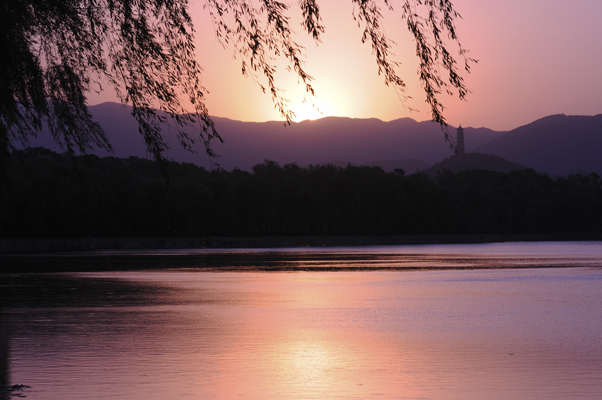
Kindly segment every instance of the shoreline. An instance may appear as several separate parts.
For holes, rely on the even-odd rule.
[[[579,241],[602,240],[602,234],[464,234],[462,235],[417,235],[405,236],[367,235],[341,236],[269,236],[193,237],[115,237],[99,238],[95,237],[81,238],[0,238],[0,254],[23,254],[77,252],[108,250],[165,250],[188,249],[278,248],[331,247],[394,245],[491,243],[502,242],[568,241]]]

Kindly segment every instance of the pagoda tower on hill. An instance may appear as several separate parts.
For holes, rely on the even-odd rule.
[[[465,154],[465,146],[464,135],[464,131],[460,123],[460,125],[457,129],[457,154]]]

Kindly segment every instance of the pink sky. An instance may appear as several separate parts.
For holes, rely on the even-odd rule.
[[[479,62],[465,78],[471,93],[464,102],[456,98],[442,97],[449,124],[478,127],[484,126],[496,130],[510,130],[550,114],[591,115],[602,113],[602,24],[598,21],[602,15],[602,0],[454,0],[455,8],[464,18],[457,23],[461,42]],[[407,94],[413,97],[404,108],[394,90],[384,85],[368,45],[360,42],[361,33],[352,17],[353,7],[350,0],[319,0],[326,32],[319,47],[307,39],[297,21],[292,22],[298,29],[299,41],[307,47],[307,71],[316,78],[317,104],[326,115],[360,118],[378,118],[386,121],[407,116],[420,121],[431,118],[417,75],[417,64],[414,54],[414,44],[397,14],[385,13],[387,34],[397,42],[396,59],[403,64],[399,71],[408,86]],[[203,81],[208,90],[207,104],[212,115],[245,121],[280,120],[268,95],[264,95],[256,84],[240,74],[240,59],[233,59],[233,49],[221,47],[214,34],[210,19],[201,0],[191,0],[191,8],[196,28],[199,59],[205,71]],[[295,76],[282,70],[277,78],[299,119],[320,117],[317,112],[302,103],[304,93]],[[90,96],[90,104],[114,100],[110,93]]]

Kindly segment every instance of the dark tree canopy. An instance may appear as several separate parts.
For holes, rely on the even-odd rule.
[[[435,178],[421,172],[406,175],[402,169],[387,173],[378,167],[321,165],[302,168],[294,164],[281,165],[268,160],[253,167],[251,172],[235,169],[230,172],[220,170],[208,171],[193,164],[169,162],[171,191],[162,181],[159,166],[153,161],[132,157],[124,159],[91,155],[69,157],[40,147],[14,151],[8,164],[11,190],[0,194],[0,237],[159,237],[325,235],[380,235],[539,234],[548,239],[600,239],[602,235],[602,180],[597,173],[554,178],[528,170],[505,173],[480,170],[458,172],[440,171]],[[79,172],[72,167],[73,160],[79,164]]]
[[[196,59],[194,31],[188,9],[188,0],[3,0],[0,4],[0,53],[6,56],[0,64],[0,151],[4,160],[17,142],[25,143],[46,124],[55,140],[69,153],[84,152],[92,147],[112,148],[101,127],[93,121],[86,104],[86,94],[109,84],[123,103],[131,105],[149,152],[162,164],[167,145],[162,135],[162,125],[166,123],[176,132],[182,145],[190,150],[197,139],[202,141],[209,156],[213,156],[211,141],[220,138],[210,117],[205,102],[205,90],[200,81],[202,70]],[[252,77],[265,92],[269,92],[276,108],[288,123],[294,116],[274,79],[277,58],[284,58],[291,72],[299,77],[309,96],[313,96],[312,77],[305,68],[303,49],[295,40],[290,21],[290,3],[271,0],[206,0],[206,6],[213,19],[217,37],[226,45],[231,45],[241,57],[243,74]],[[467,92],[459,69],[469,70],[471,61],[458,41],[454,22],[460,17],[449,0],[403,0],[398,10],[414,39],[420,65],[418,73],[434,120],[444,126],[445,122],[439,96],[443,91],[464,98]],[[361,40],[371,45],[378,68],[386,83],[402,93],[406,84],[396,72],[397,62],[393,60],[391,51],[394,44],[386,34],[382,25],[382,7],[394,10],[391,0],[352,0],[355,6],[353,16],[361,30]],[[318,43],[324,30],[317,0],[300,0],[298,4],[303,17],[303,29]],[[191,137],[183,127],[198,124],[199,137]],[[449,48],[450,44],[456,48],[463,65],[460,69]],[[187,112],[187,104],[194,105],[194,113]]]

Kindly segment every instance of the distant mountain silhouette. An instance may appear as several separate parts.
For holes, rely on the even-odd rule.
[[[457,154],[442,161],[436,164],[430,168],[424,171],[431,176],[436,176],[439,171],[447,170],[456,173],[461,171],[474,170],[483,170],[508,173],[508,172],[527,169],[526,167],[520,164],[511,162],[495,155],[489,155],[478,153],[470,153],[468,154]]]
[[[217,161],[226,171],[235,168],[247,170],[267,159],[283,164],[295,163],[302,166],[332,163],[343,166],[351,165],[376,165],[389,172],[399,167],[409,174],[421,170],[452,156],[453,152],[445,141],[439,125],[428,121],[420,123],[408,117],[387,122],[376,119],[357,119],[337,117],[328,117],[313,121],[305,121],[287,126],[281,121],[258,122],[244,122],[215,117],[214,121],[225,143],[214,142],[214,150],[221,156]],[[602,172],[602,116],[575,116],[553,115],[507,132],[498,132],[485,128],[464,128],[467,153],[475,152],[495,155],[538,171],[560,176],[580,172]],[[106,103],[89,107],[95,120],[105,129],[117,157],[148,157],[144,143],[135,120],[130,114],[132,108],[116,103]],[[210,164],[201,143],[196,145],[197,155],[184,151],[169,130],[165,129],[165,134],[171,149],[166,152],[167,157],[179,162],[189,162],[208,168]],[[30,146],[41,146],[60,151],[49,134],[43,134],[30,142]],[[112,155],[96,149],[95,154],[102,156]],[[450,133],[455,134],[456,128],[449,126]]]
[[[576,116],[554,115],[543,118],[515,129],[483,145],[477,147],[476,151],[486,154],[493,154],[524,165],[541,172],[545,172],[557,176],[562,176],[579,172],[602,174],[602,114],[594,116]]]
[[[215,117],[215,124],[225,143],[214,142],[214,150],[221,156],[218,160],[221,167],[227,170],[235,168],[247,170],[269,158],[281,164],[296,163],[301,166],[324,164],[337,160],[345,166],[350,163],[356,165],[377,165],[389,171],[400,167],[410,174],[417,169],[424,169],[436,162],[453,154],[438,124],[430,122],[417,122],[409,117],[388,122],[375,119],[360,119],[329,117],[314,121],[305,121],[287,126],[281,121],[261,122],[244,122]],[[137,124],[130,114],[130,108],[116,103],[105,103],[89,107],[95,119],[105,130],[118,158],[132,156],[147,157],[143,139],[139,134]],[[167,138],[171,148],[165,155],[178,162],[189,162],[209,168],[209,162],[201,145],[197,147],[198,154],[191,154],[183,150],[166,129]],[[503,134],[484,128],[464,128],[468,151]],[[48,134],[44,134],[31,142],[31,146],[44,146],[56,151],[61,151]],[[112,155],[96,149],[95,154],[102,156]],[[450,132],[455,132],[455,128],[450,127]]]

